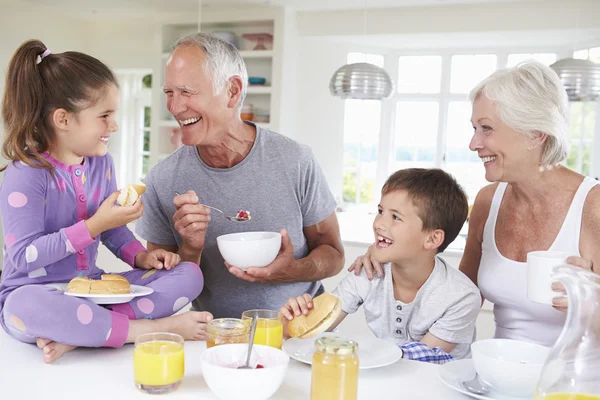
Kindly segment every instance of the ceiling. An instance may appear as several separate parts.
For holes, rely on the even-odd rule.
[[[126,17],[158,17],[162,14],[176,12],[180,13],[197,12],[199,1],[195,0],[0,0],[2,2],[55,9],[64,14],[79,18],[95,18],[109,17],[113,18]],[[200,0],[204,8],[245,5],[282,6],[309,11],[340,9],[380,8],[426,6],[444,6],[458,4],[506,3],[533,1],[537,0]]]

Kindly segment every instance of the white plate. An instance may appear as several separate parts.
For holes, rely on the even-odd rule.
[[[320,337],[325,336],[339,336],[354,340],[358,343],[359,369],[365,369],[376,368],[386,366],[394,363],[402,358],[402,350],[395,345],[394,343],[379,339],[374,336],[366,337],[350,337],[341,333],[330,332],[308,339],[301,339],[293,338],[285,341],[282,348],[290,357],[298,361],[308,364],[312,364],[312,358],[314,351],[314,341]]]
[[[490,391],[487,395],[480,395],[472,393],[465,388],[462,384],[463,381],[467,381],[473,379],[475,376],[475,370],[473,364],[472,359],[464,359],[462,360],[455,360],[442,365],[439,371],[439,377],[442,382],[451,388],[459,392],[477,399],[484,400],[520,400],[531,399],[531,397],[513,397],[499,394],[492,389]]]
[[[128,303],[136,297],[146,296],[153,293],[153,289],[145,286],[131,285],[131,290],[129,294],[93,294],[71,293],[67,292],[68,283],[54,283],[46,285],[53,287],[62,292],[66,295],[75,297],[86,298],[95,303],[102,305]]]

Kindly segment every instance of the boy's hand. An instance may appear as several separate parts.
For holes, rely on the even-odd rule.
[[[142,251],[135,256],[135,267],[142,269],[163,269],[169,270],[181,262],[181,258],[178,254],[162,249],[157,249],[150,252],[146,251]]]
[[[302,315],[307,315],[308,313],[313,307],[312,297],[308,294],[305,294],[296,298],[290,298],[286,304],[280,309],[280,313],[289,321],[293,320],[296,317]]]

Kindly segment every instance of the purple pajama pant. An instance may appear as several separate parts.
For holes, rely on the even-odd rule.
[[[150,287],[155,291],[147,296],[134,298],[131,302],[123,304],[100,306],[84,298],[67,296],[61,291],[45,285],[25,285],[17,288],[8,294],[0,315],[0,325],[13,337],[23,342],[35,343],[37,338],[42,338],[65,344],[87,347],[121,347],[126,341],[129,328],[129,320],[142,318],[155,319],[169,316],[177,312],[199,295],[203,287],[203,275],[195,263],[183,262],[170,270],[148,270],[136,269],[120,274],[128,279],[131,284]],[[91,279],[99,279],[102,272],[95,276],[90,276]]]

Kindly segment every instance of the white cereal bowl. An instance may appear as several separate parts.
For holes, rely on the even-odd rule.
[[[523,341],[504,339],[487,339],[475,342],[471,346],[472,356],[474,367],[482,381],[501,394],[517,397],[531,397],[534,392],[550,349],[540,345]]]
[[[217,244],[220,252],[224,259],[231,265],[246,270],[251,267],[264,267],[270,264],[276,258],[281,246],[281,234],[278,232],[242,232],[238,233],[228,234],[217,237]]]
[[[244,364],[246,358],[248,346],[247,344],[226,344],[208,348],[201,356],[201,365],[202,373],[207,384],[213,394],[222,400],[266,400],[273,396],[282,384],[289,364],[289,356],[279,349],[261,345],[254,345],[250,365],[261,364],[265,368],[255,369],[235,369],[239,366]]]

